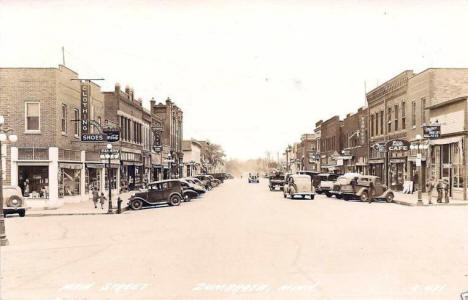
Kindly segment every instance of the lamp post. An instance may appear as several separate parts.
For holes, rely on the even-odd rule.
[[[423,205],[422,196],[422,159],[421,150],[427,150],[429,146],[428,144],[423,144],[421,135],[417,134],[415,138],[418,142],[410,145],[410,149],[415,150],[417,150],[417,155],[416,164],[418,168],[418,198],[417,203],[418,207]]]
[[[108,143],[106,147],[107,149],[106,158],[108,158],[108,182],[108,188],[109,190],[108,195],[109,197],[108,214],[112,214],[112,197],[111,174],[111,168],[112,148],[112,144]]]
[[[170,153],[169,153],[167,157],[168,169],[168,178],[166,179],[170,179],[172,171],[171,165],[171,161],[172,157]]]
[[[0,246],[7,246],[9,243],[6,235],[4,217],[3,206],[4,202],[3,195],[3,171],[2,148],[2,143],[9,141],[14,144],[17,140],[17,136],[13,134],[7,135],[12,129],[7,128],[3,128],[5,122],[4,117],[0,115]]]

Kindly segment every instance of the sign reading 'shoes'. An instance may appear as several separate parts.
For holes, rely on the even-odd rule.
[[[393,140],[386,143],[386,147],[385,147],[387,151],[408,151],[409,149],[410,143],[406,140],[402,140],[396,139],[398,140]]]

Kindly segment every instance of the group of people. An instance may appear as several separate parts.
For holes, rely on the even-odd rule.
[[[101,209],[104,209],[104,204],[107,199],[106,199],[103,192],[99,193],[101,194],[99,195],[98,189],[94,187],[91,187],[92,193],[92,197],[94,204],[95,208],[97,208],[98,202],[100,203],[101,207]]]

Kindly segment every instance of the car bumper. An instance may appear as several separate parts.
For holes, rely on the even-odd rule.
[[[3,212],[6,213],[16,213],[20,211],[25,211],[29,208],[25,207],[5,207],[4,209],[3,207]]]

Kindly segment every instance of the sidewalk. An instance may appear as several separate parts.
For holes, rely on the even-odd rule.
[[[101,209],[100,203],[97,204],[98,208],[94,208],[94,203],[90,198],[88,201],[75,203],[66,203],[62,206],[56,209],[30,210],[26,211],[26,217],[52,216],[67,215],[100,215],[107,214],[108,210],[108,201],[106,201],[104,205],[104,209]],[[118,195],[113,193],[112,198],[112,207],[115,213],[117,209],[117,198],[119,197],[123,200],[121,205],[122,209],[122,214],[126,209],[127,201],[130,196],[131,192],[127,192]],[[106,199],[108,196],[106,193]]]
[[[457,199],[449,199],[449,203],[445,203],[445,200],[442,200],[442,203],[437,203],[437,193],[433,193],[432,198],[432,204],[430,205],[427,203],[429,202],[427,193],[423,193],[422,198],[424,206],[453,206],[468,205],[468,201],[461,200]],[[413,206],[417,206],[417,201],[418,195],[416,191],[412,194],[405,194],[401,192],[394,192],[395,195],[394,202],[401,205]]]

